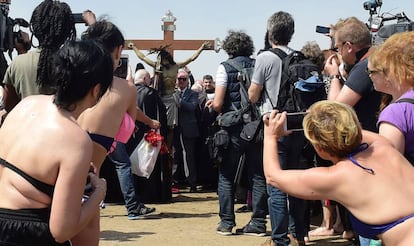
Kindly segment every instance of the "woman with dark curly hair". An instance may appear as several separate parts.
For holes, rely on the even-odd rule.
[[[231,126],[221,126],[223,130],[227,131],[229,136],[229,143],[225,153],[223,153],[223,160],[220,166],[219,171],[218,192],[220,209],[219,214],[221,221],[216,231],[220,234],[225,235],[232,235],[232,228],[236,225],[235,220],[234,206],[235,186],[234,181],[239,168],[239,160],[245,151],[245,167],[248,171],[248,175],[252,185],[252,207],[253,213],[250,221],[245,227],[236,230],[236,234],[252,234],[258,236],[264,236],[266,233],[266,208],[267,198],[265,181],[262,166],[260,159],[260,143],[249,145],[249,149],[245,150],[240,135],[242,128],[242,124],[238,123]],[[235,31],[231,30],[223,42],[222,48],[228,53],[229,60],[221,63],[217,70],[215,96],[213,100],[206,104],[212,107],[219,114],[241,109],[241,101],[239,89],[241,85],[238,79],[239,71],[230,64],[234,63],[243,68],[250,68],[254,66],[254,60],[250,57],[254,51],[254,46],[251,37],[242,31]]]
[[[44,94],[53,94],[55,90],[55,82],[50,79],[50,75],[53,64],[51,62],[52,56],[62,45],[67,40],[74,40],[76,37],[76,32],[74,20],[71,9],[67,3],[53,0],[45,0],[38,5],[31,14],[30,25],[32,34],[38,41],[38,48],[28,53],[17,56],[10,65],[6,71],[3,81],[5,85],[5,92],[4,105],[7,113],[21,100],[29,95]]]

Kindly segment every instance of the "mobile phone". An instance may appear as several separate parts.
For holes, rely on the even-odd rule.
[[[284,127],[285,130],[294,131],[303,131],[303,124],[302,126],[303,120],[304,118],[307,113],[308,112],[297,112],[293,113],[287,113],[287,117],[285,122]]]
[[[77,23],[85,23],[85,20],[83,18],[83,14],[81,13],[73,13],[72,15],[73,17],[75,25]]]
[[[119,65],[115,71],[114,72],[114,76],[116,76],[125,79],[127,76],[128,71],[129,55],[127,54],[121,54],[121,56],[120,60]]]
[[[316,32],[319,33],[324,34],[328,34],[330,32],[330,28],[329,27],[321,26],[317,25],[316,28]]]

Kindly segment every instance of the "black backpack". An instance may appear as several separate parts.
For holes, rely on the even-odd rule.
[[[238,115],[240,115],[240,120],[243,124],[242,130],[240,134],[241,139],[247,142],[253,142],[255,143],[263,141],[263,123],[260,112],[259,105],[250,101],[248,94],[248,89],[251,83],[251,80],[254,69],[254,66],[250,67],[244,68],[232,60],[228,60],[227,63],[238,71],[238,79],[240,84],[241,108]]]
[[[294,112],[304,112],[315,102],[326,99],[327,97],[325,86],[321,77],[318,66],[304,56],[304,54],[299,51],[294,51],[288,55],[283,51],[277,48],[268,50],[279,56],[282,61],[282,72],[281,81],[277,104],[276,108],[281,111]]]

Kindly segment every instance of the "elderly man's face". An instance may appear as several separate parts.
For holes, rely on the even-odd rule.
[[[177,76],[176,83],[179,89],[182,90],[188,86],[188,75],[185,73],[178,73]]]

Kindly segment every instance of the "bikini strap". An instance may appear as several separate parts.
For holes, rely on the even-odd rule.
[[[361,152],[367,149],[369,146],[367,143],[361,143],[356,150],[351,153],[350,156],[353,156],[360,152]]]
[[[349,153],[349,158],[353,163],[367,172],[373,175],[375,175],[375,171],[371,168],[368,168],[358,163],[358,162],[352,157],[358,153],[363,151],[367,149],[370,146],[366,143],[362,143],[355,151],[350,154]]]

